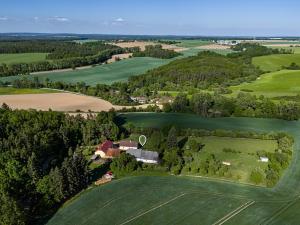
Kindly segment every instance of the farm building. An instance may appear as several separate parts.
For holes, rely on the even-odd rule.
[[[125,150],[126,151],[132,149],[138,149],[138,143],[134,141],[130,140],[124,140],[120,141],[119,145],[119,149],[121,150]]]
[[[142,104],[146,104],[148,100],[147,98],[142,96],[134,97],[131,96],[130,99],[135,102]]]
[[[118,157],[120,154],[120,149],[116,148],[114,148],[114,145],[112,141],[107,140],[104,142],[96,148],[95,155],[100,155],[101,158],[111,158]]]
[[[114,158],[119,156],[121,152],[120,149],[114,148],[109,148],[106,150],[97,150],[95,153],[96,155],[100,155],[101,158]]]
[[[139,161],[140,161],[144,163],[157,164],[159,159],[159,156],[157,152],[141,150],[142,149],[131,149],[125,152],[127,153],[134,156],[138,162]]]

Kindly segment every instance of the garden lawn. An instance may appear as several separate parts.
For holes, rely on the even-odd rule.
[[[228,178],[230,180],[237,180],[244,183],[251,183],[249,179],[251,173],[254,169],[259,168],[263,171],[267,168],[267,163],[260,162],[256,152],[260,151],[271,152],[275,152],[278,146],[277,141],[273,140],[252,139],[246,138],[217,137],[214,136],[202,137],[191,138],[204,145],[203,149],[201,149],[200,153],[196,153],[195,156],[200,159],[206,159],[209,155],[214,154],[217,159],[223,162],[227,162],[231,163],[230,170],[233,176]],[[236,152],[224,152],[223,150],[224,148],[232,150]]]
[[[292,63],[297,63],[295,64],[300,65],[300,54],[273,54],[275,55],[271,55],[255,57],[252,59],[252,63],[257,66],[264,71],[268,72],[277,71],[282,69],[282,66],[288,66]]]
[[[8,95],[25,94],[37,94],[50,93],[54,93],[59,92],[54,90],[48,89],[36,89],[22,88],[4,87],[0,87],[0,95]]]
[[[29,63],[41,61],[45,61],[46,59],[47,53],[18,53],[16,54],[0,54],[0,64],[5,63],[5,64],[24,63]]]
[[[268,97],[287,96],[294,96],[300,94],[300,70],[284,70],[276,72],[268,73],[261,76],[253,82],[249,83],[245,83],[235,86],[229,88],[236,94],[240,91],[246,90],[248,93],[258,95],[256,96],[263,95]]]

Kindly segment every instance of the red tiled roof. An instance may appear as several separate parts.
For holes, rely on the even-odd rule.
[[[116,157],[120,155],[120,150],[118,149],[110,148],[106,151],[105,155],[106,153],[106,156],[111,157]]]
[[[113,146],[113,142],[108,140],[106,140],[106,141],[101,144],[101,145],[97,147],[97,150],[101,150],[105,152],[110,148],[114,147]]]

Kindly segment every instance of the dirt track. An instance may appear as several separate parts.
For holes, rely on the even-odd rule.
[[[72,112],[79,110],[82,112],[87,112],[90,110],[96,112],[104,111],[108,111],[113,108],[117,110],[124,108],[123,106],[114,106],[109,102],[99,98],[69,93],[53,93],[49,94],[32,94],[10,95],[0,95],[0,105],[6,103],[10,108],[15,109],[35,109],[45,111],[52,109],[53,111]],[[136,107],[138,108],[140,107],[145,108],[149,105],[141,105]],[[131,108],[131,106],[126,106],[125,108]]]

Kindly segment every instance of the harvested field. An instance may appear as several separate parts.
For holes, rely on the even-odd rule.
[[[4,103],[8,104],[11,108],[16,109],[29,109],[46,110],[51,109],[55,111],[75,111],[77,110],[86,111],[90,110],[95,111],[109,111],[113,106],[112,104],[104,100],[82,95],[77,95],[69,93],[53,93],[49,94],[39,94],[11,95],[4,95],[0,96],[0,104]]]
[[[0,96],[0,106],[4,103],[8,105],[13,109],[34,109],[39,110],[46,111],[50,109],[54,111],[70,112],[74,112],[79,110],[82,112],[87,112],[90,110],[96,112],[104,111],[108,111],[113,108],[117,110],[124,108],[130,108],[133,106],[115,106],[109,102],[99,98],[77,94],[71,93],[51,93],[47,94],[37,94],[3,95]],[[141,105],[135,107],[146,108],[149,104]]]
[[[230,49],[230,46],[215,44],[211,44],[209,45],[205,45],[197,47],[197,49],[210,50],[226,50]]]
[[[113,44],[118,46],[122,48],[139,47],[140,47],[141,50],[144,51],[146,46],[151,45],[155,45],[159,44],[162,45],[162,48],[165,49],[173,50],[177,52],[179,52],[187,50],[187,48],[175,46],[176,45],[170,45],[157,43],[153,42],[141,41],[136,41],[132,42],[127,42],[113,43]]]

